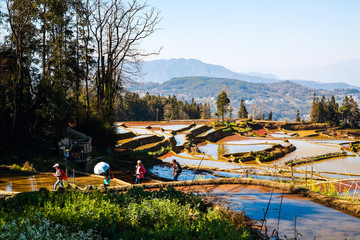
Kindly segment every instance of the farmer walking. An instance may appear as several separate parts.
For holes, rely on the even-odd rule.
[[[143,165],[142,164],[141,160],[138,160],[137,163],[135,171],[136,175],[135,185],[136,184],[141,184],[141,181],[143,177],[144,179],[144,175],[146,171]]]
[[[179,163],[174,159],[172,161],[173,167],[173,171],[172,173],[174,182],[175,181],[177,181],[178,177],[182,171],[182,169]]]
[[[58,163],[57,163],[52,167],[55,168],[56,171],[54,175],[57,179],[56,183],[54,184],[54,188],[53,190],[55,191],[60,183],[61,187],[64,187],[62,179],[62,173],[60,167]]]

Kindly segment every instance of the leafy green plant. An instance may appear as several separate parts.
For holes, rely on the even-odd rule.
[[[235,224],[229,215],[215,208],[202,197],[191,193],[186,194],[171,187],[150,192],[143,189],[134,187],[124,194],[111,190],[106,193],[98,191],[85,192],[72,190],[66,190],[62,192],[50,192],[46,189],[36,192],[21,194],[7,200],[0,199],[0,239],[14,239],[20,238],[30,239],[58,239],[61,231],[61,239],[189,239],[250,239],[249,232],[243,227]]]

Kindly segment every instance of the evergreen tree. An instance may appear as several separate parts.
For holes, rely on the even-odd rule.
[[[265,114],[263,112],[260,116],[260,120],[265,120]]]
[[[232,114],[233,108],[230,104],[229,108],[228,112],[229,110],[229,118],[232,119]]]
[[[319,122],[320,117],[319,108],[319,99],[317,98],[315,92],[314,94],[311,108],[310,119],[310,120],[315,122]]]
[[[272,121],[272,111],[270,111],[268,117],[268,121]]]
[[[328,123],[329,121],[332,126],[337,126],[339,123],[340,118],[339,115],[338,108],[339,110],[339,105],[336,103],[335,98],[333,95],[330,100],[327,105],[328,105],[327,107],[328,111],[327,115],[328,119],[327,117]]]
[[[216,103],[217,105],[218,115],[222,117],[222,121],[224,121],[224,115],[226,114],[228,105],[229,105],[230,101],[230,99],[228,97],[226,92],[224,91],[222,91],[218,96],[217,102]]]
[[[248,118],[248,113],[244,103],[244,99],[241,99],[241,101],[238,113],[238,117],[241,118]]]
[[[359,127],[360,121],[360,112],[358,103],[356,102],[352,96],[350,96],[349,102],[350,106],[349,113],[348,121],[351,128],[355,128]]]
[[[342,106],[340,107],[338,111],[341,116],[341,120],[343,124],[344,125],[348,124],[349,120],[350,108],[350,101],[348,96],[344,96],[346,97],[344,98]]]
[[[299,112],[299,108],[297,111],[296,118],[296,122],[300,122],[301,121]]]

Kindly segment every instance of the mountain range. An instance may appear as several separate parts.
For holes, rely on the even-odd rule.
[[[328,100],[333,94],[338,102],[341,106],[343,97],[353,95],[355,99],[360,99],[360,88],[343,82],[333,83],[323,83],[314,81],[296,80],[282,80],[273,74],[253,73],[237,73],[229,70],[222,66],[204,63],[198,60],[192,59],[171,59],[169,60],[156,60],[142,63],[142,70],[144,74],[142,78],[138,80],[139,84],[128,86],[128,90],[139,93],[141,95],[148,93],[156,95],[170,96],[175,95],[179,100],[190,101],[193,99],[198,102],[206,102],[210,104],[213,114],[216,110],[216,100],[219,93],[223,90],[227,92],[231,101],[230,103],[234,110],[233,116],[237,115],[241,99],[245,99],[245,104],[249,113],[257,116],[263,113],[266,115],[271,111],[274,117],[273,119],[282,120],[286,119],[291,120],[295,120],[297,109],[302,117],[308,120],[314,92],[319,98],[324,95]]]
[[[224,78],[235,79],[249,82],[260,83],[274,83],[283,81],[273,74],[266,74],[253,72],[249,73],[237,73],[228,69],[223,66],[205,63],[195,59],[187,59],[179,58],[181,59],[157,60],[143,62],[141,68],[144,75],[136,80],[143,83],[148,82],[162,83],[173,78],[179,77],[200,76],[205,77]],[[302,80],[298,78],[291,81],[307,87],[318,89],[326,89],[330,90],[337,89],[353,88],[360,89],[360,88],[343,82],[335,82],[327,83],[312,81]],[[353,66],[355,63],[351,62]]]

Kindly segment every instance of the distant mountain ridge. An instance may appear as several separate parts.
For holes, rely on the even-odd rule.
[[[266,77],[258,75],[250,75],[239,73],[234,72],[222,66],[218,65],[204,63],[199,60],[193,59],[187,59],[179,58],[181,59],[159,60],[155,60],[142,63],[142,70],[144,74],[142,78],[142,82],[151,82],[162,83],[173,78],[190,76],[193,77],[212,77],[225,78],[236,79],[244,81],[262,83],[267,83],[278,82],[280,79]]]
[[[280,74],[281,78],[288,77],[300,79],[311,80],[329,83],[339,82],[343,82],[352,85],[356,85],[356,87],[360,87],[360,59],[349,59],[340,62],[328,65],[317,67],[306,67],[289,69],[284,71]]]
[[[181,59],[159,60],[148,61],[142,63],[142,71],[144,75],[137,80],[143,83],[149,82],[162,83],[173,78],[186,77],[202,77],[221,78],[236,79],[238,80],[256,83],[274,83],[283,81],[273,74],[267,74],[254,72],[248,73],[236,73],[222,66],[218,65],[204,63],[199,60],[193,59],[187,59],[179,58]],[[329,89],[327,90],[353,88],[360,89],[360,88],[342,82],[330,83],[322,83],[314,81],[297,80],[291,80],[291,81],[307,87],[318,89]]]

